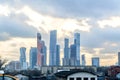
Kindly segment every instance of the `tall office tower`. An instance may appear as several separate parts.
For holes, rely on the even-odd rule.
[[[99,57],[93,57],[92,60],[92,66],[100,67],[99,66]]]
[[[120,65],[120,52],[118,52],[118,65]]]
[[[30,52],[30,56],[29,60],[30,64],[30,68],[33,69],[36,67],[37,59],[37,48],[35,47],[31,47]]]
[[[45,45],[45,42],[43,40],[42,43],[41,54],[43,55],[42,58],[42,63],[40,63],[44,66],[48,65],[47,64],[47,60],[46,62],[47,58],[47,49]]]
[[[42,65],[42,59],[43,55],[41,53],[42,46],[41,35],[40,33],[37,33],[37,67],[43,66]]]
[[[70,65],[73,66],[77,66],[76,55],[76,45],[74,44],[70,46]]]
[[[56,54],[55,56],[56,52],[56,44],[57,40],[56,42],[57,35],[57,31],[56,30],[52,30],[51,32],[50,30],[50,45],[49,49],[50,47],[49,52],[50,50],[49,55],[49,65],[52,66],[56,65],[56,61],[55,63],[56,59]]]
[[[82,66],[85,66],[86,64],[85,55],[83,53],[82,58]]]
[[[64,55],[63,62],[63,66],[69,66],[70,53],[69,44],[69,39],[65,38],[64,41]]]
[[[76,59],[77,63],[76,61],[78,67],[80,64],[80,33],[75,33],[74,35],[74,39],[75,43],[74,43],[76,46]]]
[[[60,45],[56,45],[56,66],[60,66]]]
[[[27,65],[26,58],[26,48],[25,47],[21,47],[20,50],[20,60],[21,68],[24,69],[24,66]]]

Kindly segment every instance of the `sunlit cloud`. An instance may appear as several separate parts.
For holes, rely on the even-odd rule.
[[[112,27],[115,28],[120,27],[120,23],[119,20],[120,22],[120,17],[118,16],[114,16],[116,17],[110,17],[106,19],[101,20],[97,22],[99,24],[100,28]]]
[[[107,9],[103,6],[101,7],[96,4],[91,7],[91,4],[92,2],[88,4],[86,5],[90,7],[89,11],[87,6],[85,5],[81,5],[74,3],[74,8],[72,8],[73,3],[66,6],[67,5],[58,5],[58,2],[61,4],[65,3],[61,1],[60,2],[58,0],[57,2],[54,0],[55,3],[51,3],[47,1],[45,1],[43,5],[41,0],[36,2],[40,3],[42,4],[36,5],[36,3],[34,0],[34,5],[29,1],[28,3],[26,0],[24,4],[23,3],[24,1],[18,0],[14,0],[13,3],[9,1],[5,4],[0,3],[0,16],[2,21],[4,18],[8,19],[2,22],[10,23],[7,25],[9,26],[3,25],[5,28],[1,27],[2,25],[0,25],[0,30],[1,30],[0,37],[0,43],[1,47],[0,52],[3,54],[0,54],[10,60],[19,60],[19,54],[20,56],[19,48],[22,47],[26,47],[27,49],[27,61],[29,58],[29,50],[31,46],[36,46],[36,32],[39,32],[45,35],[42,35],[42,40],[45,40],[48,50],[49,48],[49,34],[50,30],[52,30],[56,29],[57,31],[57,35],[58,41],[57,39],[58,44],[63,45],[64,43],[64,38],[66,37],[70,39],[70,44],[74,43],[73,42],[74,32],[77,31],[81,33],[81,49],[80,53],[86,55],[86,58],[87,64],[91,65],[91,58],[95,56],[96,56],[100,57],[101,63],[101,65],[111,65],[118,61],[117,60],[116,55],[120,48],[119,45],[120,45],[118,35],[120,35],[119,31],[120,29],[120,25],[119,20],[120,22],[120,18],[119,16],[115,16],[111,14],[108,14],[107,18],[103,17],[107,13],[113,12],[112,8],[113,9],[116,9],[116,5],[108,5]],[[63,58],[63,47],[62,45],[61,54],[61,58]],[[91,24],[88,22],[97,23],[97,27],[95,24]],[[109,4],[113,4],[113,1],[108,1],[111,3]],[[105,1],[104,5],[106,6],[107,1]],[[86,3],[83,0],[81,4]],[[33,33],[35,33],[35,34],[32,38]],[[116,12],[112,13],[116,15]],[[14,31],[16,32],[14,33],[10,33]],[[10,24],[11,23],[17,23],[15,24]],[[19,4],[14,4],[17,2]],[[27,34],[29,32],[32,34]],[[15,5],[16,6],[18,7],[16,9]],[[101,20],[100,16],[101,17],[103,18]],[[27,33],[26,29],[27,30],[29,31]],[[49,53],[49,50],[46,52]],[[22,33],[23,30],[23,34],[19,34]],[[99,5],[103,5],[103,2],[102,4]],[[107,62],[112,61],[109,63]],[[35,29],[35,30],[32,29],[36,28]],[[12,3],[13,5],[10,4]],[[43,8],[45,7],[46,9]],[[117,11],[119,10],[114,10]],[[93,18],[94,15],[94,20]],[[14,35],[17,34],[19,35]],[[112,59],[113,61],[110,60]]]
[[[32,26],[36,28],[41,31],[42,30],[46,32],[47,33],[49,33],[50,30],[56,29],[58,32],[59,37],[58,35],[59,38],[61,38],[65,32],[67,36],[69,33],[70,32],[74,32],[75,30],[86,31],[90,31],[91,25],[88,24],[89,19],[84,19],[78,20],[69,18],[65,19],[64,18],[54,17],[46,15],[41,14],[36,11],[35,11],[28,6],[24,6],[21,10],[17,11],[17,14],[21,14],[19,13],[23,14],[29,18],[29,19],[25,21],[27,24]]]
[[[36,39],[32,38],[12,38],[11,40],[5,41],[1,41],[0,44],[2,47],[0,47],[1,48],[0,51],[2,54],[0,54],[0,56],[2,56],[3,57],[4,55],[4,58],[8,59],[9,61],[14,60],[19,60],[20,54],[20,49],[19,51],[20,47],[26,47],[27,49],[26,53],[27,61],[29,60],[29,51],[31,47],[36,47]]]
[[[0,15],[8,16],[10,14],[10,10],[8,6],[6,5],[0,5]]]

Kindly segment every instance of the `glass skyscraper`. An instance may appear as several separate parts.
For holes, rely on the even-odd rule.
[[[30,59],[29,57],[30,64],[30,68],[32,69],[36,67],[37,59],[37,48],[35,47],[31,47],[30,52]]]
[[[76,45],[76,59],[78,67],[80,64],[80,33],[75,33],[74,36],[74,42],[75,40],[74,44]]]
[[[70,46],[70,65],[73,66],[77,66],[76,55],[76,45],[74,44]]]
[[[80,66],[80,33],[75,33],[74,36],[74,45],[73,43],[70,47],[70,65],[75,66]]]
[[[46,42],[42,41],[42,46],[41,50],[42,58],[42,62],[41,62],[43,66],[47,65],[47,61],[46,63],[47,57],[47,49],[45,45],[45,43]]]
[[[42,39],[41,41],[41,34],[39,33],[37,33],[37,67],[40,68],[42,66],[47,65],[46,62],[47,57],[46,59],[47,55],[46,53],[48,52],[46,52],[47,48],[46,49],[45,43]]]
[[[42,59],[43,55],[41,53],[42,45],[41,38],[41,34],[39,33],[37,33],[37,65],[38,67],[42,66]]]
[[[56,66],[60,66],[60,45],[56,45]]]
[[[27,64],[26,59],[26,48],[25,47],[21,47],[20,50],[20,60],[21,68],[24,69],[24,67],[23,66]]]
[[[57,35],[57,31],[56,30],[52,30],[51,32],[50,30],[50,45],[49,49],[50,47],[49,52],[49,65],[52,66],[56,65],[56,44],[57,40],[56,42]]]
[[[85,66],[86,64],[85,55],[83,53],[82,58],[82,66]]]
[[[92,66],[100,67],[99,66],[99,57],[93,57],[92,60]]]
[[[65,38],[64,41],[64,52],[63,65],[65,66],[69,66],[70,53],[69,43],[69,39]]]

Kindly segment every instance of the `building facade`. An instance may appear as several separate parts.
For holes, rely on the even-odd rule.
[[[76,60],[77,66],[80,66],[80,33],[75,33],[74,35],[74,39],[75,43],[74,43],[76,46]]]
[[[46,66],[47,64],[47,46],[46,48],[45,43],[46,42],[42,41],[42,46],[41,50],[42,58],[42,63],[41,61],[42,66]]]
[[[20,71],[21,69],[21,65],[20,61],[12,61],[10,62],[9,62],[7,66],[7,70],[12,71]]]
[[[120,65],[120,52],[118,52],[118,65]]]
[[[42,65],[42,59],[43,55],[41,53],[42,45],[41,38],[41,34],[39,33],[37,33],[37,67],[43,66]]]
[[[47,49],[45,45],[45,42],[42,40],[41,35],[40,33],[37,33],[37,67],[40,68],[42,66],[46,65],[46,61],[47,57],[46,59],[47,55],[46,53],[48,52],[46,51]]]
[[[21,47],[20,50],[20,60],[21,68],[23,69],[27,68],[25,66],[27,65],[26,58],[26,48],[25,47]]]
[[[29,60],[30,64],[30,68],[33,69],[36,67],[37,59],[37,48],[35,47],[31,47],[30,52],[30,56]]]
[[[76,72],[78,73],[74,73],[68,76],[67,79],[68,80],[98,80],[97,77],[98,76],[94,74],[89,72]]]
[[[82,66],[85,66],[86,65],[86,61],[84,53],[82,56]]]
[[[52,30],[51,32],[50,30],[50,45],[49,49],[50,47],[49,52],[50,50],[49,55],[49,65],[52,66],[56,65],[56,45],[57,39],[56,41],[57,37],[57,31],[56,30]]]
[[[76,45],[74,44],[70,46],[70,66],[77,66],[76,57]]]
[[[70,52],[69,43],[69,39],[65,38],[64,41],[64,55],[63,62],[63,66],[68,66],[70,62],[69,63],[70,56]]]
[[[93,57],[92,60],[92,66],[100,67],[98,66],[100,66],[99,62],[100,64],[99,57]]]
[[[60,66],[60,45],[56,45],[56,66]]]

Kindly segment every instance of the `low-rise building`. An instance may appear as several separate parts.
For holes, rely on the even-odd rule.
[[[77,70],[75,71],[62,71],[55,74],[57,80],[97,80],[97,75],[95,73],[91,72],[83,71]]]
[[[20,71],[21,69],[21,65],[19,61],[13,61],[9,62],[10,63],[6,66],[6,70],[13,71]]]

